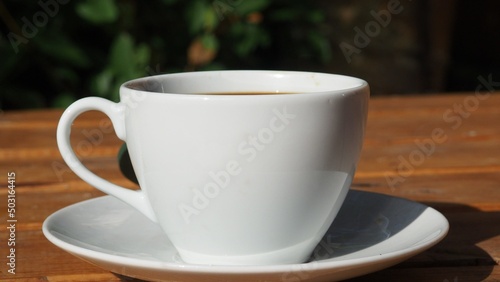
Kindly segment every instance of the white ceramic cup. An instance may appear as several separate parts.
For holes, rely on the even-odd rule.
[[[70,105],[61,117],[57,132],[59,150],[70,168],[85,181],[99,189],[131,205],[161,226],[185,262],[194,264],[257,265],[300,263],[307,259],[334,219],[350,187],[362,146],[369,96],[369,87],[365,81],[351,77],[320,73],[277,71],[214,71],[171,74],[135,79],[122,85],[120,89],[120,102],[116,103],[97,97],[84,98]],[[126,143],[141,191],[126,189],[106,181],[85,168],[74,153],[69,142],[72,122],[82,113],[91,110],[103,111],[111,119],[117,136]],[[242,93],[274,92],[270,95],[214,95],[209,93]]]

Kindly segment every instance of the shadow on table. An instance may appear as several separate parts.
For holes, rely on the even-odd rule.
[[[491,274],[497,263],[488,253],[478,246],[482,242],[500,235],[500,211],[488,212],[482,211],[467,205],[433,202],[424,203],[425,205],[430,206],[441,212],[448,220],[450,224],[450,229],[447,236],[440,243],[426,251],[408,260],[393,267],[377,272],[349,280],[347,281],[401,281],[401,277],[407,277],[403,281],[435,281],[444,282],[467,281],[483,281]],[[443,277],[436,279],[436,272]],[[495,249],[493,245],[488,249]]]

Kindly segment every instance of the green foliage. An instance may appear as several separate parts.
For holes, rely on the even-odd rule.
[[[227,3],[236,2],[234,5],[235,13],[241,16],[243,16],[247,15],[251,13],[258,12],[265,10],[271,3],[273,1],[269,0],[254,0],[250,1],[244,0],[246,1],[239,0],[241,1],[232,1]]]
[[[0,7],[0,20],[5,24],[0,26],[0,109],[10,109],[48,107],[65,107],[77,99],[87,96],[99,96],[117,101],[119,88],[123,82],[134,78],[170,72],[223,69],[297,69],[309,67],[313,64],[320,67],[331,59],[331,47],[324,31],[325,13],[311,1],[291,0],[172,0],[150,1],[118,0],[93,0],[71,1],[60,5],[58,1],[24,1],[6,0]],[[53,3],[48,6],[42,3]]]
[[[111,23],[117,20],[119,14],[118,9],[116,5],[114,0],[84,0],[86,1],[79,2],[75,8],[78,15],[84,19],[92,23],[97,24]]]
[[[115,101],[119,100],[119,88],[122,83],[131,79],[146,75],[144,67],[149,63],[150,55],[150,48],[144,44],[135,45],[131,36],[126,33],[119,33],[111,45],[108,60],[103,70],[93,77],[91,85],[91,89],[93,94],[98,96],[107,97]]]

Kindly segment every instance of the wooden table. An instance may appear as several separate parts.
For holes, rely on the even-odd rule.
[[[353,281],[500,281],[500,133],[500,93],[483,92],[399,97],[376,97],[371,100],[365,145],[353,188],[407,198],[434,207],[447,217],[451,226],[448,236],[440,243],[427,251],[391,268],[355,279]],[[121,281],[115,275],[78,259],[59,249],[46,240],[41,231],[42,222],[50,214],[71,204],[103,195],[73,174],[64,163],[57,149],[55,135],[60,110],[3,112],[0,117],[0,280],[43,281]],[[72,141],[84,163],[92,170],[118,184],[133,188],[137,188],[120,174],[116,159],[117,152],[121,143],[113,133],[109,121],[103,114],[92,112],[83,115],[74,123]],[[8,184],[10,172],[14,172],[16,203],[15,253],[16,257],[15,274],[8,273],[7,257],[9,253],[8,238],[12,236],[7,224]]]

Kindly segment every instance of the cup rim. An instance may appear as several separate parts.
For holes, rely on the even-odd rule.
[[[353,93],[365,88],[369,87],[368,82],[360,78],[346,75],[330,73],[303,71],[277,70],[218,70],[214,71],[204,71],[184,72],[161,74],[133,79],[123,83],[120,87],[120,93],[122,94],[138,92],[150,95],[165,95],[163,94],[197,97],[250,97],[258,97],[294,96],[304,96],[299,94],[332,94],[341,92],[344,93],[348,92]],[[244,92],[242,91],[224,91],[204,92],[187,91],[183,92],[177,91],[163,91],[163,84],[161,84],[162,91],[155,91],[144,88],[150,85],[169,79],[187,77],[194,77],[199,78],[203,76],[209,76],[212,75],[252,75],[273,76],[277,78],[308,75],[311,76],[320,76],[324,79],[328,77],[350,82],[351,86],[333,88],[329,90],[325,89],[314,91],[277,91],[276,94],[270,93],[263,95],[259,93],[251,94],[256,91],[248,91],[249,94],[244,95],[238,94],[234,94],[214,95],[214,93],[227,92],[227,93],[236,92]]]

